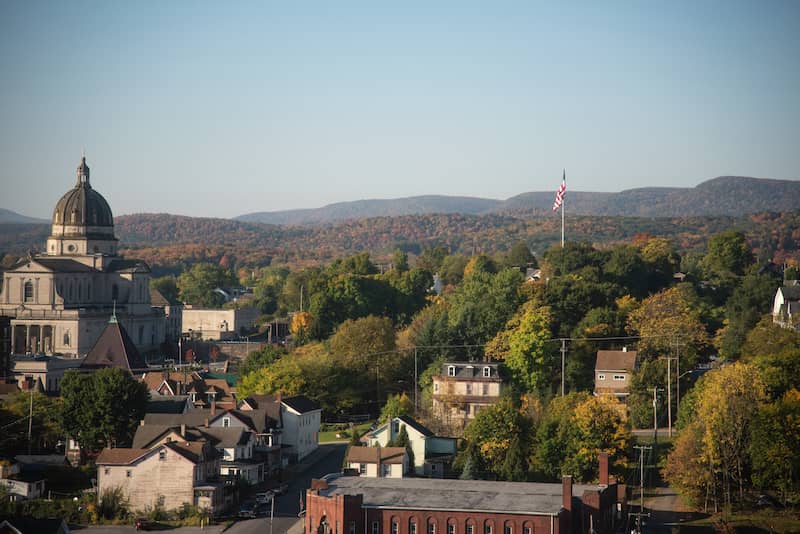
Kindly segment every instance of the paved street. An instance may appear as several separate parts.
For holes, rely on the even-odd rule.
[[[239,521],[224,532],[232,534],[284,534],[297,530],[301,534],[303,530],[298,515],[300,508],[300,494],[304,496],[312,478],[319,478],[329,473],[340,471],[347,443],[332,443],[321,445],[313,455],[294,467],[294,474],[287,493],[277,498],[275,502],[275,516],[270,530],[270,517]],[[133,526],[94,526],[77,530],[91,534],[120,534],[134,532]],[[172,534],[216,534],[222,532],[224,525],[216,525],[203,529],[196,527],[185,527],[163,531]]]

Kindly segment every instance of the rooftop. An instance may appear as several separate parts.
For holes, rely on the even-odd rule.
[[[396,479],[388,478],[372,478],[336,475],[327,475],[328,488],[319,490],[319,494],[326,497],[339,494],[346,495],[363,495],[364,508],[412,509],[417,510],[461,510],[475,512],[496,512],[538,515],[559,513],[562,507],[562,483],[535,483],[413,478]],[[573,495],[581,496],[585,490],[597,490],[597,486],[573,485]]]

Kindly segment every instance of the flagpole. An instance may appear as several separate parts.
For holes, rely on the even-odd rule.
[[[564,238],[565,233],[564,229],[565,227],[565,213],[564,215],[565,208],[565,204],[564,199],[562,199],[561,210],[562,219],[561,222],[561,248],[564,249],[565,237]],[[565,170],[564,168],[563,177],[563,182],[565,185]]]

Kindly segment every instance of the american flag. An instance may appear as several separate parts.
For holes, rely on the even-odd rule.
[[[565,195],[566,187],[565,170],[562,178],[562,182],[556,193],[555,200],[553,206],[553,211],[557,211],[562,204]]]

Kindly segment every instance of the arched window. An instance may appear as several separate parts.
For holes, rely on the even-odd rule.
[[[70,335],[69,331],[65,331],[63,335],[63,345],[67,347],[71,346],[70,345]]]
[[[408,530],[409,534],[418,534],[418,523],[416,518],[412,516],[409,520],[409,528]]]
[[[427,534],[436,534],[436,523],[434,518],[428,518],[427,523]]]
[[[451,518],[448,518],[447,523],[447,528],[446,530],[447,534],[456,534],[456,523],[455,519]]]
[[[474,521],[470,518],[468,518],[465,523],[466,523],[465,530],[465,534],[477,534],[475,531],[475,525]]]
[[[24,283],[23,296],[23,301],[27,303],[33,302],[34,298],[34,287],[32,281],[27,281]]]

